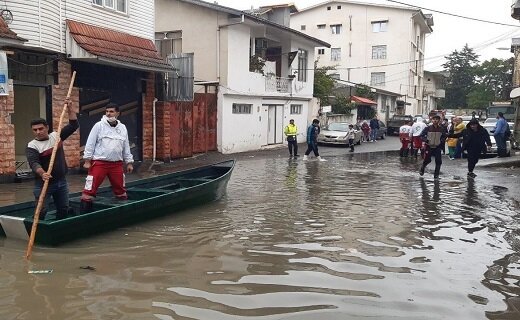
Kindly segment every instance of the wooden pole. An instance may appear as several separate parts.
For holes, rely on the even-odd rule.
[[[26,253],[26,259],[29,260],[31,256],[32,250],[34,243],[37,227],[39,221],[39,217],[46,195],[47,190],[48,188],[49,180],[45,180],[39,198],[37,206],[35,210],[31,232]],[[64,105],[60,116],[59,123],[57,130],[57,138],[54,146],[52,152],[47,172],[49,175],[52,171],[53,167],[57,150],[59,145],[63,119],[65,114],[66,108],[64,103]],[[76,74],[75,70],[72,75],[66,99],[69,99],[70,97]]]

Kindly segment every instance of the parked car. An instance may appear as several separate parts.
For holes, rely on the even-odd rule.
[[[384,140],[387,134],[387,127],[383,121],[379,120],[379,126],[380,128],[378,132],[378,136],[375,138],[379,139]],[[357,127],[361,128],[362,123],[365,121],[367,121],[368,124],[369,122],[369,120],[360,120],[357,124],[356,123]]]
[[[327,126],[323,128],[318,136],[317,140],[318,144],[328,144],[341,145],[348,146],[348,141],[346,137],[346,132],[348,131],[349,123],[345,122],[338,122],[334,123],[331,123]],[[358,125],[354,125],[355,135],[354,143],[359,145],[361,142],[362,131]]]
[[[497,154],[497,150],[496,143],[495,139],[493,135],[497,120],[496,118],[489,118],[485,120],[485,122],[481,125],[489,132],[492,145],[491,150],[487,153],[493,154]],[[510,156],[511,148],[511,141],[507,140],[509,141],[506,141],[506,150],[507,156]],[[512,122],[508,122],[509,128],[513,133],[514,123]]]
[[[405,124],[406,122],[413,121],[413,117],[410,115],[393,115],[388,122],[387,129],[387,133],[388,135],[399,134],[399,130],[401,126]]]

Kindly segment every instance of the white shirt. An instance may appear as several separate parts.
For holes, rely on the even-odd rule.
[[[422,132],[427,126],[424,122],[420,121],[416,121],[411,127],[411,135],[414,137],[420,136]]]

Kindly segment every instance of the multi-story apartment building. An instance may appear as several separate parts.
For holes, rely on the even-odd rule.
[[[29,125],[30,120],[39,117],[47,119],[55,131],[57,126],[73,69],[77,74],[71,97],[73,102],[80,105],[80,131],[64,142],[69,167],[79,167],[81,145],[84,145],[92,125],[101,118],[106,104],[110,101],[121,105],[121,120],[127,124],[133,153],[136,160],[152,158],[152,105],[155,95],[155,73],[173,70],[157,52],[154,45],[154,2],[134,0],[93,0],[71,1],[8,0],[4,6],[0,20],[0,56],[5,58],[3,67],[8,70],[2,79],[5,92],[0,94],[0,128],[2,135],[0,146],[0,179],[13,177],[16,169],[25,159],[25,147],[32,137]]]
[[[432,17],[412,8],[340,0],[326,2],[303,9],[291,15],[291,27],[314,37],[318,38],[331,44],[330,48],[316,48],[315,54],[319,66],[336,66],[335,76],[339,79],[351,83],[368,85],[374,88],[395,93],[400,97],[391,102],[378,100],[380,114],[389,105],[392,109],[395,102],[396,113],[409,114],[420,114],[427,113],[424,97],[424,71],[425,41],[426,35],[432,32],[433,21]]]

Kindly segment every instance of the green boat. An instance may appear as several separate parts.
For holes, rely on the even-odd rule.
[[[173,213],[188,207],[220,199],[225,194],[227,185],[236,161],[231,160],[197,168],[138,180],[127,183],[128,200],[119,200],[114,198],[110,187],[100,188],[91,211],[84,213],[80,213],[80,199],[81,193],[74,193],[70,195],[70,206],[75,214],[60,220],[54,219],[56,211],[51,200],[45,220],[39,220],[35,239],[35,243],[54,246],[62,244],[68,241],[111,230],[126,225]],[[34,200],[23,203],[0,207],[0,236],[28,240],[31,231],[35,209]]]

